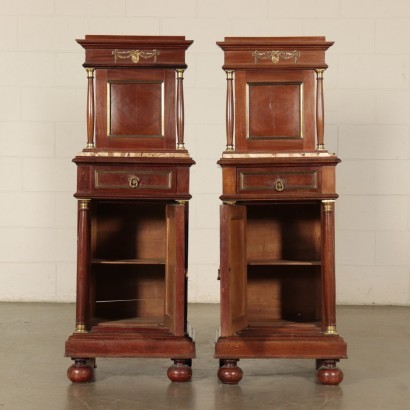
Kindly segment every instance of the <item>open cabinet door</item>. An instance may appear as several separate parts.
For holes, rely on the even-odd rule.
[[[220,263],[221,307],[221,336],[230,336],[248,325],[247,312],[247,276],[246,237],[245,233],[246,219],[246,207],[241,205],[224,205],[220,207],[221,213],[221,224],[220,231],[221,235],[220,250],[221,259]]]
[[[165,281],[165,307],[164,318],[165,324],[175,336],[183,336],[185,323],[184,312],[185,288],[185,249],[186,245],[185,236],[185,205],[181,204],[168,204],[166,207],[166,258]]]

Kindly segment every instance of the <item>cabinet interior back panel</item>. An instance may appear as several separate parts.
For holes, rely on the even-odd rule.
[[[114,266],[101,265],[94,266],[93,273],[96,305],[95,303],[95,316],[110,320],[131,318],[158,317],[163,317],[164,313],[164,303],[165,281],[164,266],[152,265],[133,265],[135,266],[124,265]]]
[[[248,278],[247,299],[248,318],[250,324],[265,323],[271,323],[280,320],[304,323],[318,321],[321,317],[321,295],[320,291],[321,283],[320,267],[314,266],[309,267],[291,266],[248,266]]]
[[[308,260],[320,260],[321,245],[320,234],[321,225],[320,218],[320,208],[319,204],[283,204],[278,205],[252,205],[248,206],[247,223],[247,255],[248,261],[265,259],[270,260],[291,260],[295,261]]]
[[[165,210],[165,204],[111,203],[98,203],[96,207],[92,224],[93,238],[93,257],[97,258],[116,259],[160,259],[165,261],[166,235]]]

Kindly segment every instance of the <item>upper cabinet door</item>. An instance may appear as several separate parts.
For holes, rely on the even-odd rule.
[[[177,205],[169,204],[166,208],[166,260],[165,283],[165,309],[164,316],[165,324],[175,336],[183,336],[185,328],[185,313],[184,309],[185,291],[185,262],[186,254],[185,205]]]
[[[313,70],[296,70],[291,72],[277,71],[260,71],[240,72],[236,73],[235,90],[236,101],[235,126],[235,133],[236,147],[237,151],[306,150],[313,150],[315,146],[315,100],[311,98],[315,91],[315,79]]]
[[[176,137],[175,132],[175,71],[159,69],[154,70],[110,69],[98,69],[96,73],[96,147],[114,148],[163,149],[174,149]]]
[[[221,291],[221,336],[231,336],[236,332],[246,327],[248,323],[247,312],[247,272],[246,263],[247,259],[246,252],[246,237],[245,233],[246,221],[246,207],[241,205],[221,205],[221,260],[220,269]]]

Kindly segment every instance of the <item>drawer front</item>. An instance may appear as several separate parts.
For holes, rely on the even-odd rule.
[[[238,169],[238,174],[237,183],[238,193],[242,194],[258,192],[262,194],[283,194],[290,193],[316,192],[320,191],[320,170],[315,168],[250,168],[245,169]]]
[[[94,175],[94,187],[98,190],[127,190],[131,192],[138,191],[175,191],[175,171],[172,169],[151,169],[129,168],[116,169],[108,168],[96,168]]]

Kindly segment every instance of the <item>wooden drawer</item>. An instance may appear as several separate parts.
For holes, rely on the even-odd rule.
[[[127,190],[131,192],[144,191],[152,192],[157,191],[164,192],[162,191],[175,192],[175,170],[171,168],[149,168],[149,169],[134,167],[98,167],[94,169],[94,189],[99,190]]]
[[[237,171],[237,190],[238,194],[254,193],[267,194],[274,194],[301,193],[305,192],[307,193],[320,192],[321,184],[321,177],[320,168],[312,167],[305,167],[301,168],[297,167],[278,167],[270,168],[239,168]]]

